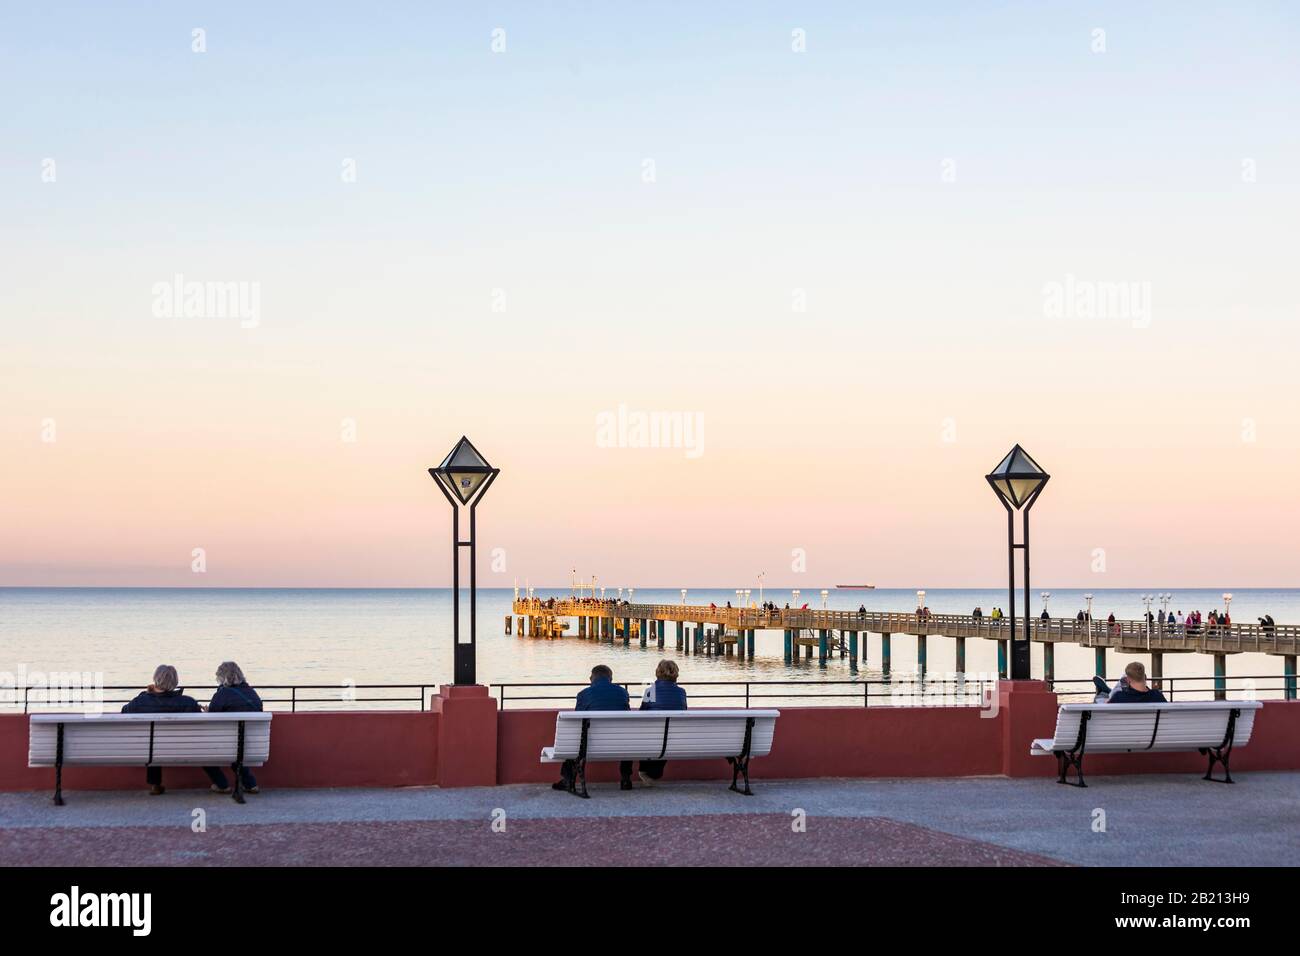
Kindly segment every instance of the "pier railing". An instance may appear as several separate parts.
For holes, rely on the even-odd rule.
[[[715,624],[737,629],[766,629],[827,630],[1000,639],[1009,631],[1008,619],[974,615],[841,610],[736,608],[671,604],[637,604],[557,598],[552,600],[522,599],[514,603],[514,614],[666,620],[698,624]],[[1300,648],[1300,626],[1247,624],[1213,625],[1204,622],[1196,628],[1136,620],[1085,620],[1037,617],[1030,621],[1030,639],[1041,642],[1069,642],[1095,647],[1213,652],[1253,652],[1294,655]]]

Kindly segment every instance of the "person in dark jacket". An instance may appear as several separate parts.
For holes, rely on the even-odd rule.
[[[218,687],[209,704],[208,711],[212,713],[223,712],[260,712],[264,709],[260,697],[248,684],[242,671],[234,661],[227,661],[219,665],[216,672]],[[231,789],[221,768],[215,767],[204,767],[205,772],[212,782],[212,788],[215,792],[228,793]],[[248,767],[240,769],[241,785],[244,792],[255,794],[259,792],[256,778]]]
[[[596,665],[591,671],[589,687],[582,690],[576,697],[575,711],[630,711],[629,698],[626,689],[612,682],[612,669],[605,665]],[[576,769],[576,763],[572,760],[565,760],[561,768],[561,779],[552,785],[554,790],[570,790]],[[631,790],[632,761],[620,761],[620,789]]]
[[[201,713],[201,707],[193,698],[185,695],[179,685],[178,672],[174,666],[164,664],[157,667],[153,676],[153,682],[142,692],[122,707],[122,713]],[[150,787],[150,795],[160,795],[166,792],[162,782],[162,767],[150,766],[146,768],[146,781]]]
[[[1107,703],[1167,703],[1166,699],[1161,691],[1149,686],[1144,665],[1136,661],[1126,665],[1124,676],[1110,693]],[[1094,678],[1094,683],[1099,679]]]
[[[687,694],[677,683],[679,668],[677,664],[670,660],[661,660],[656,669],[654,683],[646,688],[640,708],[644,710],[679,711],[687,709]],[[638,769],[638,775],[645,786],[652,786],[662,778],[667,761],[657,760],[641,760]]]

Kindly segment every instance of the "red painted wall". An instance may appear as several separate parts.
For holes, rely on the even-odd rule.
[[[1054,776],[1055,759],[1028,756],[1031,739],[1052,735],[1056,710],[1055,696],[1026,686],[1002,696],[998,715],[990,719],[974,708],[807,707],[782,709],[771,755],[752,761],[751,778],[864,777],[932,777],[977,775]],[[492,768],[478,769],[495,725],[495,780],[501,784],[550,782],[558,777],[558,765],[540,763],[539,750],[553,742],[556,710],[515,710],[490,714],[475,700],[464,708],[433,712],[347,712],[277,713],[273,721],[271,760],[256,772],[260,781],[272,787],[377,787],[439,784],[439,749],[475,739],[475,759],[445,761],[443,786],[469,785],[492,778]],[[1256,718],[1251,743],[1233,754],[1233,770],[1300,770],[1300,702],[1268,701]],[[52,790],[53,768],[27,768],[28,720],[24,714],[0,714],[0,790]],[[1194,754],[1087,755],[1084,770],[1090,775],[1164,772],[1203,773],[1206,759]],[[66,789],[127,789],[143,786],[143,768],[67,767],[64,776]],[[724,760],[670,763],[666,779],[724,779],[732,772]],[[206,786],[206,778],[195,768],[166,768],[164,782],[176,788]],[[610,782],[618,777],[615,763],[591,766],[591,779]],[[471,735],[464,726],[441,726],[442,722],[470,724]]]
[[[277,787],[376,787],[430,785],[437,784],[437,715],[429,712],[340,712],[276,713],[272,721],[271,756],[265,767],[253,770],[260,783]],[[0,790],[53,790],[54,769],[27,767],[28,717],[20,714],[0,714]],[[64,769],[64,786],[68,789],[126,789],[144,786],[144,768],[122,768],[69,766]],[[198,768],[164,768],[164,784],[177,788],[206,787],[210,783]]]

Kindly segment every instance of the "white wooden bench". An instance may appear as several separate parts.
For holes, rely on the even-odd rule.
[[[240,768],[262,766],[269,757],[271,712],[223,712],[219,713],[143,713],[90,715],[78,714],[32,714],[29,723],[29,767],[56,767],[55,805],[64,805],[61,789],[62,767],[68,765],[129,766],[236,766],[233,795],[236,802],[244,803]]]
[[[1082,763],[1085,751],[1093,753],[1122,753],[1196,751],[1208,756],[1209,764],[1204,779],[1213,780],[1212,772],[1216,762],[1223,765],[1226,777],[1220,782],[1231,783],[1229,761],[1233,746],[1244,746],[1249,742],[1255,714],[1263,705],[1257,701],[1216,701],[1202,702],[1137,704],[1065,704],[1060,707],[1054,738],[1033,740],[1030,755],[1056,755],[1061,783],[1068,783],[1067,772],[1073,765],[1078,781],[1070,785],[1086,787],[1082,774]]]
[[[584,798],[589,796],[586,785],[586,765],[588,761],[635,760],[690,760],[726,758],[733,768],[732,790],[752,796],[748,773],[750,758],[770,754],[778,709],[707,709],[688,711],[580,711],[558,713],[554,745],[541,749],[541,762],[550,763],[572,760],[576,763],[568,791]],[[744,791],[737,786],[738,776],[744,779]]]

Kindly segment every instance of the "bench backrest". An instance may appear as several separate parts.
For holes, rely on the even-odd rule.
[[[244,764],[260,767],[269,757],[271,712],[240,713],[132,714],[105,714],[93,717],[82,714],[35,714],[29,718],[29,767],[55,766],[59,724],[63,726],[63,761],[64,765],[147,766],[224,766],[236,760],[239,722],[245,723]]]
[[[1090,714],[1086,734],[1086,752],[1183,751],[1224,745],[1232,712],[1238,712],[1233,729],[1233,746],[1244,746],[1250,739],[1255,713],[1262,705],[1257,701],[1217,701],[1155,704],[1068,704],[1060,706],[1052,749],[1069,750],[1075,747],[1084,713]]]
[[[595,761],[611,759],[701,759],[740,755],[743,751],[747,719],[753,718],[749,756],[763,756],[770,753],[778,710],[766,709],[706,709],[689,711],[590,711],[560,712],[557,716],[554,756],[558,759],[573,759],[579,752],[583,719],[589,720],[587,759]]]

